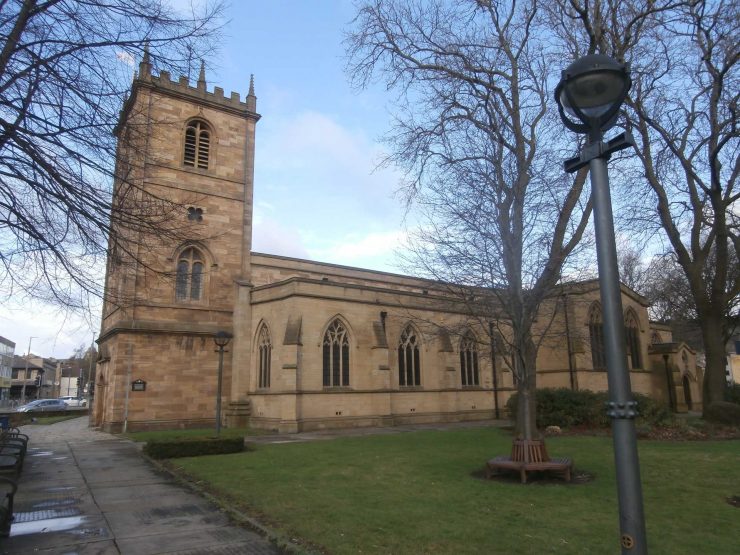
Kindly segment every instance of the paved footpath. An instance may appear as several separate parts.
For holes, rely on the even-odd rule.
[[[166,554],[192,555],[279,554],[279,550],[258,534],[230,523],[228,517],[214,505],[179,485],[142,458],[135,443],[87,428],[87,416],[47,426],[23,426],[22,431],[30,436],[29,448],[15,498],[14,517],[10,538],[0,538],[0,554],[61,554],[97,555],[128,554],[135,555]]]

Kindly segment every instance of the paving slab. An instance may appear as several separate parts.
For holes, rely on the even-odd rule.
[[[265,538],[233,523],[219,507],[186,489],[142,458],[137,443],[88,429],[87,416],[47,426],[24,426],[21,431],[29,435],[29,448],[15,498],[15,518],[8,538],[0,538],[0,555],[39,553],[50,555],[100,555],[211,554],[215,555],[242,554],[276,555],[281,552]]]

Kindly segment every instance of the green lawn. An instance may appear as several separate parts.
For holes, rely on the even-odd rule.
[[[585,471],[594,477],[591,482],[569,485],[553,481],[522,486],[516,481],[485,481],[476,477],[488,457],[509,452],[511,439],[505,432],[493,428],[446,431],[429,431],[305,443],[264,445],[246,453],[174,460],[171,464],[199,480],[206,480],[221,497],[252,512],[289,537],[298,537],[333,554],[346,553],[410,554],[419,553],[468,553],[521,554],[558,553],[608,554],[620,552],[616,492],[610,437],[564,437],[547,439],[550,456],[572,456],[577,473]],[[725,497],[740,494],[740,441],[689,442],[639,442],[650,554],[737,554],[740,510],[726,503]]]

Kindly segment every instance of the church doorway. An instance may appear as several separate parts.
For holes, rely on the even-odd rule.
[[[689,410],[693,410],[693,408],[690,387],[690,381],[688,375],[684,374],[682,381],[683,388],[684,392],[684,397],[685,403]]]

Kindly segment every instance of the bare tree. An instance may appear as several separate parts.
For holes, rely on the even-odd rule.
[[[392,153],[387,161],[407,170],[405,194],[425,219],[416,234],[409,261],[417,271],[448,284],[450,295],[468,308],[468,314],[488,330],[487,322],[495,322],[500,330],[491,332],[507,340],[520,396],[517,432],[529,439],[535,431],[536,355],[543,335],[533,327],[542,302],[558,282],[566,259],[574,252],[587,226],[591,208],[584,170],[573,177],[564,175],[560,161],[560,127],[552,124],[550,87],[556,80],[556,65],[536,0],[517,2],[416,2],[375,0],[361,3],[347,40],[349,59],[348,71],[358,86],[365,86],[376,77],[396,92],[396,123],[387,139]]]
[[[566,37],[574,56],[594,52],[604,53],[631,63],[634,83],[627,102],[626,116],[638,142],[635,152],[640,160],[639,177],[621,185],[632,188],[635,198],[648,198],[647,204],[642,203],[642,222],[661,227],[672,256],[683,271],[701,329],[707,365],[704,381],[704,406],[724,398],[725,338],[740,295],[740,274],[737,270],[740,236],[737,181],[740,170],[740,143],[738,131],[738,101],[740,94],[738,63],[740,56],[740,3],[729,1],[646,2],[599,0],[585,3],[578,0],[560,0],[556,15],[560,20],[561,36]]]
[[[175,207],[166,199],[154,197],[139,188],[129,168],[116,167],[116,138],[113,134],[120,108],[131,85],[134,62],[148,55],[150,63],[189,75],[191,62],[209,54],[217,37],[221,7],[218,2],[203,5],[202,9],[182,14],[162,0],[0,0],[0,209],[0,293],[7,298],[23,295],[73,308],[84,308],[93,296],[102,294],[102,273],[110,237],[114,248],[136,259],[135,238],[171,234],[177,231],[166,223]],[[118,191],[113,200],[114,174]],[[129,137],[130,146],[138,143]]]

